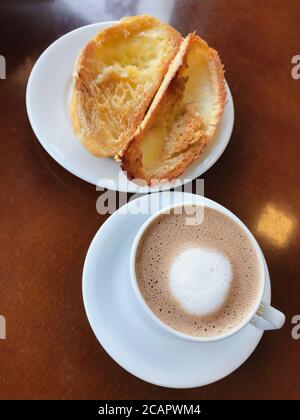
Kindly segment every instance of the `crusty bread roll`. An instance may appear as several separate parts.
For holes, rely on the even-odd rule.
[[[216,51],[208,47],[207,43],[194,34],[190,34],[185,39],[150,107],[145,118],[134,136],[125,146],[119,155],[122,168],[130,179],[141,179],[152,185],[156,182],[170,181],[180,176],[184,171],[200,154],[213,135],[224,108],[226,97],[225,83],[222,64]]]
[[[178,51],[183,38],[175,29],[153,17],[144,15],[125,18],[115,25],[102,31],[88,43],[79,56],[74,71],[74,90],[70,107],[71,118],[75,134],[94,155],[103,157],[114,156],[119,152],[133,135],[143,119],[148,108],[164,77],[171,62]]]

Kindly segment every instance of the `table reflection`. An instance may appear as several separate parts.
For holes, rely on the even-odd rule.
[[[296,222],[293,216],[292,216],[280,209],[275,205],[269,203],[263,208],[256,225],[256,232],[264,237],[268,241],[273,245],[279,248],[285,247],[289,242],[292,236],[295,229]]]

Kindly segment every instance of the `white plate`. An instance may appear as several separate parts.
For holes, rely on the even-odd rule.
[[[92,241],[86,257],[83,273],[83,300],[89,322],[98,340],[111,357],[126,370],[145,381],[158,385],[175,388],[186,388],[202,386],[216,381],[226,376],[238,368],[252,353],[261,339],[263,333],[250,324],[238,333],[221,341],[209,343],[201,343],[189,342],[176,337],[161,329],[147,314],[136,298],[131,285],[129,271],[129,259],[132,242],[140,226],[150,216],[149,207],[154,211],[164,206],[185,200],[189,201],[194,198],[196,202],[203,203],[203,198],[188,193],[172,192],[165,192],[142,196],[120,208],[103,224]],[[271,295],[268,269],[265,265],[267,279],[264,300],[269,304]],[[204,201],[224,210],[231,213],[218,204],[205,198]]]
[[[142,192],[164,190],[179,186],[201,175],[213,165],[221,155],[226,147],[230,138],[233,126],[234,112],[232,99],[228,86],[227,88],[228,98],[224,114],[212,143],[201,156],[184,174],[180,179],[173,183],[166,184],[162,187],[142,188],[129,181],[120,168],[119,164],[110,158],[98,158],[90,154],[73,134],[68,111],[72,88],[72,75],[74,64],[79,52],[92,37],[100,30],[110,26],[116,22],[103,22],[82,27],[68,33],[57,40],[45,50],[34,65],[28,82],[26,96],[26,103],[29,120],[37,138],[45,149],[59,164],[72,173],[82,179],[100,187],[127,192]]]

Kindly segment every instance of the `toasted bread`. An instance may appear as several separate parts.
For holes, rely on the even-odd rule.
[[[74,72],[74,89],[70,107],[71,118],[75,134],[89,150],[94,155],[104,157],[115,156],[131,138],[143,119],[148,108],[164,77],[171,62],[178,51],[183,38],[175,29],[150,16],[144,15],[121,19],[120,23],[102,31],[87,44],[78,57]]]
[[[130,179],[135,178],[145,180],[149,185],[159,181],[170,181],[180,176],[193,161],[198,158],[205,146],[211,139],[222,114],[225,105],[226,95],[223,67],[216,51],[208,47],[207,43],[195,34],[190,34],[185,39],[150,107],[141,125],[133,137],[119,154],[122,168]]]

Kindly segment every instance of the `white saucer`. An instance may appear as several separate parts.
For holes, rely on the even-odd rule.
[[[203,203],[203,197],[177,192],[165,192],[143,196],[122,207],[111,216],[101,227],[94,238],[87,253],[83,271],[83,300],[89,322],[100,344],[117,363],[134,375],[150,383],[162,386],[176,388],[187,388],[203,386],[223,378],[238,368],[252,353],[261,339],[263,333],[250,324],[238,333],[226,339],[211,343],[197,343],[185,341],[164,331],[147,315],[134,294],[129,275],[129,260],[131,245],[135,235],[143,222],[150,216],[148,209],[156,210],[164,206],[186,200],[195,199],[195,203]],[[270,281],[267,265],[265,265],[267,279],[264,300],[269,304],[271,299]],[[208,202],[224,210],[222,206],[204,197],[204,203]],[[143,213],[136,214],[139,208]]]
[[[145,192],[170,189],[181,185],[199,176],[209,169],[219,158],[228,144],[232,131],[234,119],[234,112],[233,103],[230,91],[227,85],[228,98],[224,113],[212,143],[195,163],[189,167],[182,177],[173,183],[150,189],[146,187],[139,187],[134,183],[129,181],[120,168],[119,164],[110,158],[98,158],[90,154],[73,134],[68,111],[72,88],[72,74],[77,55],[87,42],[100,30],[110,26],[116,22],[103,22],[82,27],[68,33],[57,40],[45,50],[34,65],[28,82],[26,96],[26,103],[29,120],[37,138],[48,153],[64,168],[80,178],[100,187],[127,192]]]

